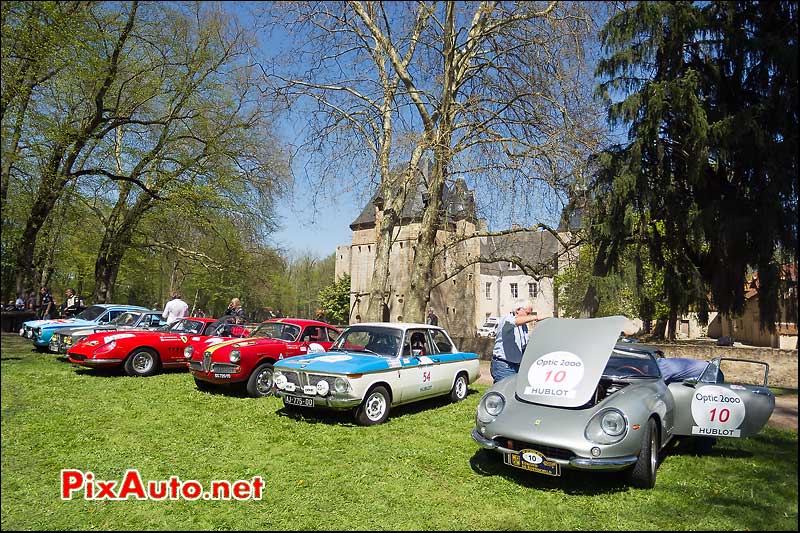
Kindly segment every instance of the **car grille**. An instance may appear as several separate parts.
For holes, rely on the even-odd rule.
[[[288,383],[292,383],[297,386],[301,386],[301,387],[307,383],[305,379],[302,380],[305,382],[301,382],[301,373],[305,378],[305,373],[291,372],[283,372],[286,378]]]
[[[236,365],[223,363],[212,363],[212,371],[216,373],[236,373]]]
[[[198,371],[202,371],[203,369],[203,363],[202,361],[198,361],[190,360],[189,365],[190,369]]]
[[[86,356],[82,355],[69,354],[71,355],[69,356],[73,359],[77,360],[82,361],[86,360]]]
[[[571,450],[549,446],[541,444],[509,439],[507,437],[499,436],[493,439],[495,443],[500,446],[519,451],[525,449],[533,449],[541,453],[549,459],[557,459],[567,461],[576,456]]]
[[[210,369],[211,365],[212,353],[207,351],[203,353],[203,370],[207,373]]]
[[[328,383],[329,387],[333,388],[334,382],[336,378],[331,376],[307,375],[308,384],[316,386],[319,382],[324,380]]]

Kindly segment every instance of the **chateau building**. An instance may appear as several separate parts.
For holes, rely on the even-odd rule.
[[[530,299],[539,318],[557,316],[557,301],[553,288],[552,274],[559,266],[558,252],[561,248],[557,238],[548,232],[520,232],[492,237],[480,237],[464,240],[438,259],[434,267],[434,275],[440,275],[446,267],[474,260],[478,257],[507,256],[519,257],[525,264],[549,264],[550,274],[538,279],[523,273],[515,264],[504,261],[489,263],[476,262],[434,288],[431,294],[430,305],[439,317],[439,323],[455,337],[472,336],[488,316],[501,316],[510,312],[513,300]],[[352,231],[352,243],[336,247],[335,277],[349,273],[351,280],[350,323],[361,322],[366,315],[368,293],[373,271],[377,230],[382,215],[381,204],[376,192],[350,227]],[[401,214],[401,223],[394,231],[390,255],[390,269],[383,312],[383,321],[400,322],[404,320],[404,304],[410,283],[415,247],[420,227],[425,198],[420,184],[406,203]],[[477,219],[473,194],[462,179],[457,179],[452,188],[445,186],[443,197],[444,221],[437,235],[437,244],[442,244],[454,236],[467,236],[486,229],[486,221]]]

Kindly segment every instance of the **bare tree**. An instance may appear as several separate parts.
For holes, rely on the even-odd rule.
[[[583,46],[592,33],[591,7],[583,3],[552,2],[502,3],[419,2],[412,4],[354,2],[293,4],[289,10],[294,33],[307,44],[307,75],[326,78],[324,83],[294,83],[293,87],[311,89],[302,93],[328,103],[336,97],[336,104],[318,108],[314,139],[348,139],[348,146],[380,133],[381,149],[398,163],[406,164],[407,172],[393,175],[385,164],[379,173],[378,192],[384,219],[378,219],[381,246],[376,256],[368,318],[378,319],[388,277],[388,249],[402,206],[417,179],[414,170],[422,156],[430,156],[433,164],[423,183],[426,199],[415,249],[410,291],[405,300],[403,315],[406,320],[422,320],[433,286],[472,263],[503,259],[520,263],[520,255],[511,253],[469,259],[450,252],[448,267],[440,257],[458,243],[493,233],[485,232],[454,236],[449,244],[438,237],[446,208],[442,200],[447,184],[465,175],[480,193],[511,199],[518,208],[515,217],[531,216],[536,209],[530,197],[538,195],[562,202],[590,152],[597,148],[601,127],[591,96],[591,75],[584,69]],[[555,231],[554,224],[541,221],[515,231]],[[520,265],[539,275],[551,270],[549,265]],[[389,93],[377,90],[386,77],[397,83]],[[372,102],[363,97],[366,86],[382,97]],[[375,127],[379,116],[392,118]],[[274,67],[267,71],[268,77],[278,76]]]

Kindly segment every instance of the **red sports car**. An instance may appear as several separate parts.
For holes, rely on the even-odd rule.
[[[113,367],[122,365],[129,376],[148,376],[154,374],[161,367],[187,367],[187,362],[183,355],[184,349],[191,342],[199,343],[213,338],[220,342],[236,336],[244,336],[249,332],[244,327],[231,324],[231,319],[197,318],[181,318],[162,330],[152,331],[100,332],[87,336],[68,350],[67,355],[70,362],[89,367]]]
[[[246,382],[247,393],[254,397],[268,396],[272,393],[273,375],[272,365],[278,360],[289,357],[328,350],[341,331],[326,323],[313,320],[282,318],[269,320],[262,323],[245,339],[236,339],[211,345],[207,343],[200,345],[194,342],[186,348],[185,355],[199,390],[207,390],[210,385],[241,383]]]

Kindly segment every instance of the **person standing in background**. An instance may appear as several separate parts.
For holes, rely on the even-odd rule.
[[[55,307],[55,303],[51,294],[47,287],[42,286],[40,289],[41,300],[39,310],[40,308],[40,319],[44,320],[48,320],[52,318],[52,314]]]
[[[241,305],[240,298],[232,298],[232,299],[225,313],[225,315],[234,317],[234,323],[241,324],[245,322],[244,315],[244,310]]]
[[[181,299],[181,293],[175,290],[172,294],[172,298],[165,306],[162,314],[162,318],[166,319],[168,324],[172,324],[179,319],[187,316],[189,308],[187,303]]]
[[[430,325],[438,326],[438,316],[434,313],[433,308],[429,307],[427,311],[426,323]]]
[[[532,306],[530,302],[520,300],[514,303],[512,311],[502,319],[498,326],[490,369],[491,374],[495,383],[506,377],[517,374],[526,347],[528,342],[529,332],[528,324],[539,320],[532,312]]]
[[[65,301],[62,305],[61,313],[62,317],[73,317],[85,308],[82,298],[75,293],[74,289],[68,288],[65,292]]]

